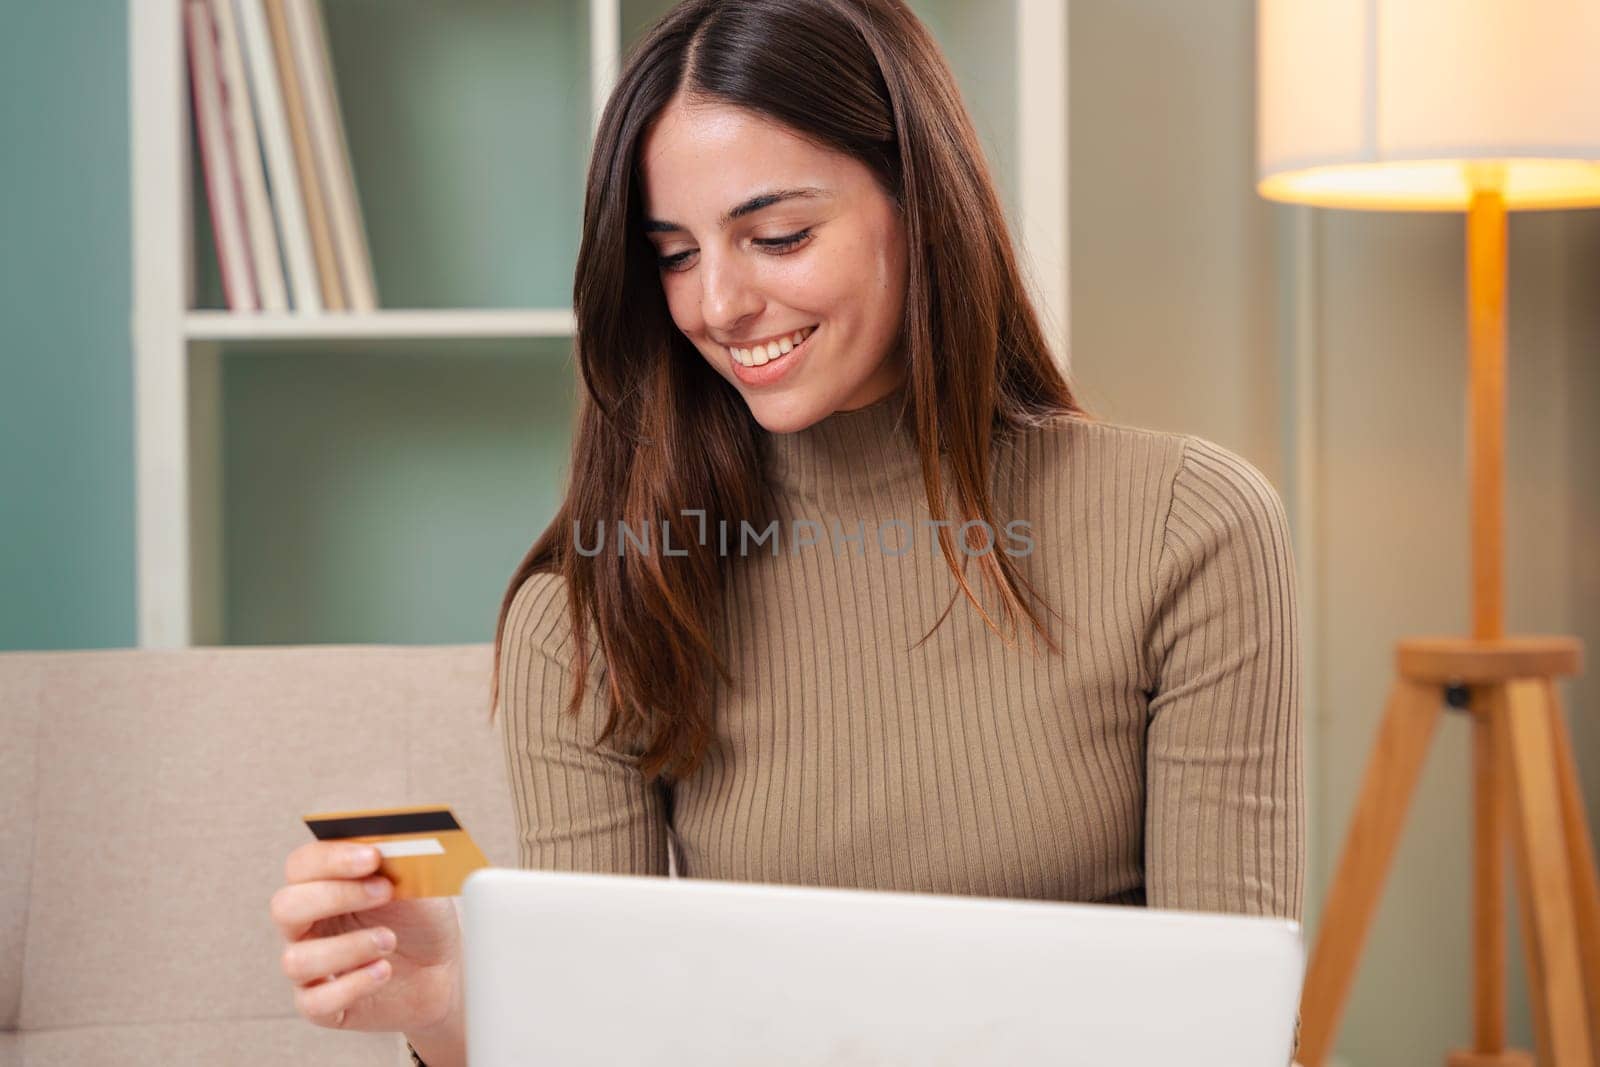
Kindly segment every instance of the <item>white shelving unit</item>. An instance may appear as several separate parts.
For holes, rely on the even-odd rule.
[[[448,339],[521,338],[573,336],[576,321],[571,310],[537,310],[451,309],[427,311],[379,310],[375,313],[302,315],[293,313],[241,315],[223,311],[189,311],[184,318],[185,335],[190,342],[242,340]]]
[[[187,78],[180,0],[129,0],[133,282],[132,335],[135,361],[137,590],[139,646],[166,648],[221,642],[224,586],[221,564],[221,365],[223,346],[243,342],[419,341],[571,337],[575,325],[570,307],[502,310],[386,309],[370,314],[242,314],[194,309],[195,276]],[[1066,0],[1011,0],[1015,29],[1012,53],[992,58],[1015,69],[1016,159],[1009,161],[1017,182],[1015,229],[1055,351],[1064,361],[1067,335]],[[622,0],[588,0],[591,135],[619,67],[624,8]],[[926,0],[913,8],[962,8],[977,0]]]

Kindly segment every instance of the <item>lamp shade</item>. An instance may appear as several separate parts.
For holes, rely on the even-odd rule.
[[[1511,209],[1600,206],[1600,3],[1595,0],[1258,0],[1258,191],[1269,199],[1331,207],[1402,210],[1466,210],[1476,188],[1493,186]]]

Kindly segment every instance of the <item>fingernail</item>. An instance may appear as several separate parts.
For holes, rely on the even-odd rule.
[[[374,941],[379,951],[387,952],[394,948],[396,943],[396,936],[394,932],[388,929],[381,929],[374,932]]]
[[[360,865],[372,862],[377,856],[376,849],[369,847],[352,848],[347,854],[348,861],[353,865]]]
[[[381,897],[387,893],[389,885],[387,878],[379,877],[368,879],[365,883],[368,894],[374,897]]]
[[[381,980],[388,977],[389,973],[389,962],[386,960],[379,960],[368,966],[369,973],[375,978]]]

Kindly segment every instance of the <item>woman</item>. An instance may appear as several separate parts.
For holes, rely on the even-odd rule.
[[[671,861],[686,876],[1216,910],[1300,918],[1304,867],[1295,589],[1284,510],[1269,482],[1243,459],[1201,438],[1105,424],[1081,409],[1043,341],[972,126],[938,48],[900,0],[686,0],[631,52],[596,134],[574,292],[585,395],[564,506],[514,574],[497,624],[495,681],[525,867],[665,875]],[[296,851],[274,906],[300,1011],[321,1026],[402,1030],[429,1064],[460,1062],[459,942],[451,903],[362,897],[375,856],[340,867],[337,849],[313,842]]]

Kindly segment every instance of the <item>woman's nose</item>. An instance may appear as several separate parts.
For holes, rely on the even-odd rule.
[[[761,311],[763,304],[762,296],[745,266],[736,256],[723,255],[708,257],[702,252],[701,266],[702,290],[702,315],[709,328],[714,332],[725,335],[736,330],[739,323]]]

